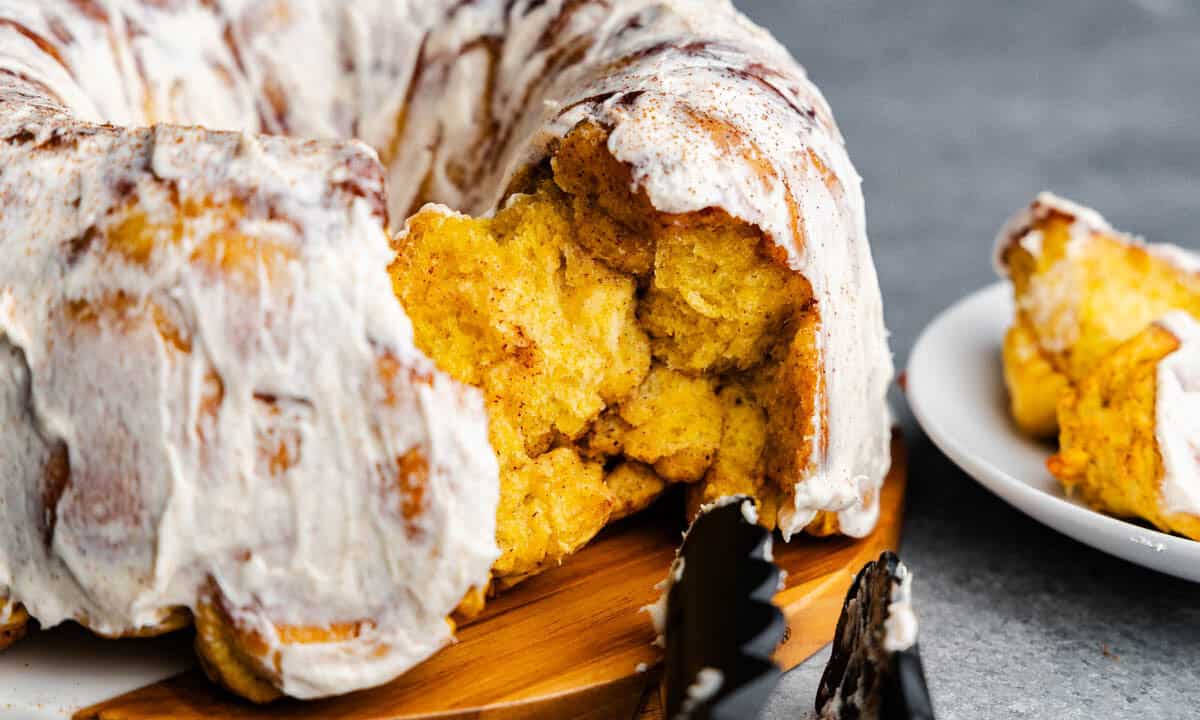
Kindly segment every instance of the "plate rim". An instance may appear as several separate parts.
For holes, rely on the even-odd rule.
[[[979,305],[1010,303],[1005,297],[1010,290],[1007,282],[998,281],[966,294],[941,311],[925,325],[913,346],[906,367],[906,399],[917,422],[933,444],[967,475],[1012,507],[1042,524],[1079,542],[1121,559],[1192,582],[1200,582],[1200,564],[1189,571],[1180,560],[1189,555],[1200,557],[1200,542],[1172,535],[1099,512],[1048,493],[1021,480],[1007,470],[975,452],[942,424],[928,401],[936,391],[925,387],[923,370],[940,337],[948,332],[948,324]]]

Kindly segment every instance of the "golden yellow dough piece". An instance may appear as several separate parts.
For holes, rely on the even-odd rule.
[[[21,604],[13,603],[7,599],[0,598],[0,651],[4,650],[23,638],[26,633],[29,617]]]
[[[1069,492],[1076,495],[1093,508],[1112,515],[1145,519],[1161,529],[1200,539],[1200,517],[1186,514],[1165,514],[1160,508],[1160,485],[1164,470],[1155,434],[1157,363],[1180,346],[1175,336],[1158,325],[1152,324],[1101,361],[1075,388],[1065,391],[1060,402],[1058,414],[1061,425],[1061,451],[1049,460],[1048,466]]]
[[[222,685],[237,694],[253,702],[264,703],[278,698],[281,694],[272,682],[272,672],[260,659],[267,651],[266,644],[249,634],[240,632],[225,613],[212,603],[202,603],[198,609],[195,618],[196,635],[195,647],[202,669],[211,680]]]
[[[770,359],[748,374],[746,380],[756,401],[764,409],[767,419],[767,437],[763,454],[766,478],[799,478],[807,475],[813,445],[826,447],[826,436],[813,437],[811,420],[814,410],[813,403],[818,394],[824,392],[815,369],[818,363],[818,351],[816,344],[818,317],[812,313],[799,313],[794,327],[788,329],[789,340],[774,347]],[[776,506],[781,507],[794,502],[794,483],[785,482],[771,483],[778,495]],[[810,524],[808,531],[817,531],[819,526]],[[821,519],[819,514],[814,523]]]
[[[603,527],[615,505],[604,483],[602,463],[582,458],[573,448],[552,446],[580,439],[607,404],[633,393],[650,368],[649,341],[635,323],[635,281],[603,265],[568,241],[571,234],[569,206],[550,186],[543,194],[520,197],[492,221],[428,212],[419,213],[409,224],[408,238],[392,268],[397,293],[413,321],[418,345],[455,378],[482,388],[491,419],[490,438],[499,460],[502,476],[497,536],[503,554],[493,568],[497,576],[524,576],[574,551]]]
[[[638,315],[653,339],[655,357],[662,357],[671,367],[690,372],[733,369],[745,370],[758,364],[776,341],[785,323],[795,314],[795,275],[776,264],[764,262],[757,251],[763,241],[759,232],[750,226],[738,224],[726,232],[691,232],[665,235],[657,244],[653,280]]]
[[[490,419],[490,438],[502,471],[497,537],[502,554],[492,571],[502,587],[559,562],[594,536],[606,523],[644,508],[672,482],[695,482],[694,501],[743,490],[757,498],[763,523],[773,527],[779,503],[790,500],[793,482],[807,475],[814,439],[808,435],[817,375],[810,287],[801,275],[787,268],[758,230],[715,209],[684,215],[659,214],[633,185],[630,171],[607,152],[605,130],[584,123],[563,139],[550,163],[523,176],[515,193],[493,218],[469,218],[432,205],[413,216],[395,242],[397,256],[390,269],[395,290],[412,321],[417,344],[443,371],[482,390]],[[773,454],[786,459],[772,464],[763,459]]]
[[[666,482],[650,468],[637,462],[623,462],[605,476],[605,482],[615,501],[610,520],[617,520],[628,516],[648,506],[666,488]]]
[[[482,588],[474,587],[466,593],[458,606],[453,613],[453,619],[460,621],[464,621],[475,617],[481,613],[485,606],[489,588],[486,587]]]
[[[834,535],[840,533],[840,528],[837,513],[826,511],[820,511],[814,519],[804,530],[811,535],[822,537]]]
[[[616,504],[605,483],[602,464],[582,460],[577,452],[565,447],[555,449],[518,466],[506,465],[506,471],[502,471],[501,495],[498,511],[497,541],[503,553],[493,566],[493,573],[499,577],[525,576],[561,559],[590,540],[607,522]]]
[[[1020,427],[1033,434],[1044,435],[1053,432],[1048,408],[1056,403],[1063,384],[1075,385],[1120,344],[1172,309],[1180,309],[1200,318],[1200,276],[1183,269],[1149,247],[1098,224],[1081,219],[1068,208],[1040,207],[1030,227],[1022,228],[1000,252],[1000,260],[1012,282],[1017,306],[1016,328],[1005,341],[1004,361],[1014,417]]]
[[[653,466],[656,473],[668,480],[689,482],[699,479],[712,463],[722,437],[723,409],[709,378],[689,376],[657,364],[636,392],[618,407],[619,416],[630,426],[624,435],[622,443],[625,455]]]
[[[765,411],[754,402],[752,394],[745,388],[735,383],[721,389],[719,396],[726,422],[716,460],[705,475],[705,482],[688,487],[688,517],[694,516],[702,506],[727,496],[739,494],[759,498],[758,509],[760,522],[771,527],[776,524],[777,498],[767,490],[763,453],[767,439],[767,420]]]
[[[1070,386],[1065,376],[1056,370],[1046,358],[1037,344],[1036,338],[1024,327],[1018,324],[1010,328],[1005,336],[1002,349],[1004,377],[1009,396],[1011,416],[1020,430],[1034,437],[1053,437],[1057,430],[1056,407],[1060,394]]]
[[[269,275],[296,255],[293,248],[273,243],[238,231],[238,223],[247,213],[242,201],[209,199],[201,202],[188,199],[181,202],[171,225],[155,224],[137,206],[135,197],[121,219],[106,235],[110,247],[131,261],[144,264],[150,261],[153,254],[163,243],[163,238],[176,245],[191,244],[191,259],[228,278],[253,286],[259,282],[259,273],[265,269]],[[198,235],[202,240],[193,242]]]

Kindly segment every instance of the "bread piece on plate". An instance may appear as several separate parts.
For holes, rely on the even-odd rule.
[[[1200,461],[1196,458],[1200,442],[1200,324],[1189,314],[1176,310],[1150,325],[1104,358],[1075,388],[1064,392],[1059,404],[1061,450],[1047,464],[1068,491],[1096,509],[1109,514],[1146,520],[1160,529],[1200,540]]]
[[[1034,437],[1053,438],[1058,430],[1057,411],[1058,398],[1070,385],[1065,375],[1057,370],[1037,343],[1037,339],[1027,327],[1018,322],[1010,327],[1005,335],[1002,346],[1002,361],[1005,385],[1008,391],[1010,415],[1021,431]]]
[[[1032,435],[1051,436],[1056,424],[1049,413],[1062,389],[1074,386],[1121,343],[1170,310],[1181,309],[1200,317],[1200,258],[1173,245],[1151,244],[1114,230],[1096,211],[1043,192],[1026,208],[1010,219],[997,237],[995,258],[998,272],[1012,282],[1016,309],[1012,330],[1005,340],[1003,358],[1013,417],[1019,428]]]

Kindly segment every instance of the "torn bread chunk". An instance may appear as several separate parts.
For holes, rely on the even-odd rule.
[[[1112,515],[1142,519],[1160,529],[1200,540],[1200,473],[1195,448],[1200,441],[1200,324],[1189,314],[1177,310],[1147,327],[1102,360],[1076,387],[1064,393],[1059,404],[1061,450],[1049,462],[1050,469],[1068,491],[1096,509]]]
[[[502,554],[493,571],[498,578],[520,578],[561,561],[611,521],[648,504],[671,483],[689,483],[693,506],[730,494],[748,493],[761,505],[763,523],[774,528],[779,505],[790,502],[797,477],[809,472],[814,438],[805,426],[818,394],[809,284],[774,255],[760,231],[715,209],[678,216],[658,212],[632,186],[629,170],[608,154],[604,129],[586,123],[567,136],[552,161],[492,217],[475,219],[432,204],[413,217],[395,241],[394,287],[414,325],[416,344],[453,377],[483,390],[490,417],[490,437],[502,470],[498,533]]]
[[[1174,246],[1148,243],[1114,230],[1097,212],[1043,192],[1029,207],[1013,217],[998,235],[996,250],[997,270],[1013,284],[1016,310],[1012,328],[1004,341],[1003,359],[1012,415],[1020,430],[1035,436],[1052,436],[1058,426],[1051,410],[1064,388],[1073,387],[1118,346],[1170,310],[1180,309],[1200,315],[1200,260],[1187,251]]]

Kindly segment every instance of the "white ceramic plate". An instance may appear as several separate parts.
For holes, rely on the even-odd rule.
[[[1054,447],[1023,437],[1009,420],[1000,356],[1000,343],[1013,315],[1011,293],[1007,283],[998,283],[964,298],[935,318],[923,332],[912,351],[907,372],[907,398],[916,418],[933,442],[956,464],[1003,500],[1035,519],[1079,541],[1125,560],[1188,580],[1200,583],[1200,543],[1103,515],[1066,496],[1044,465]]]

